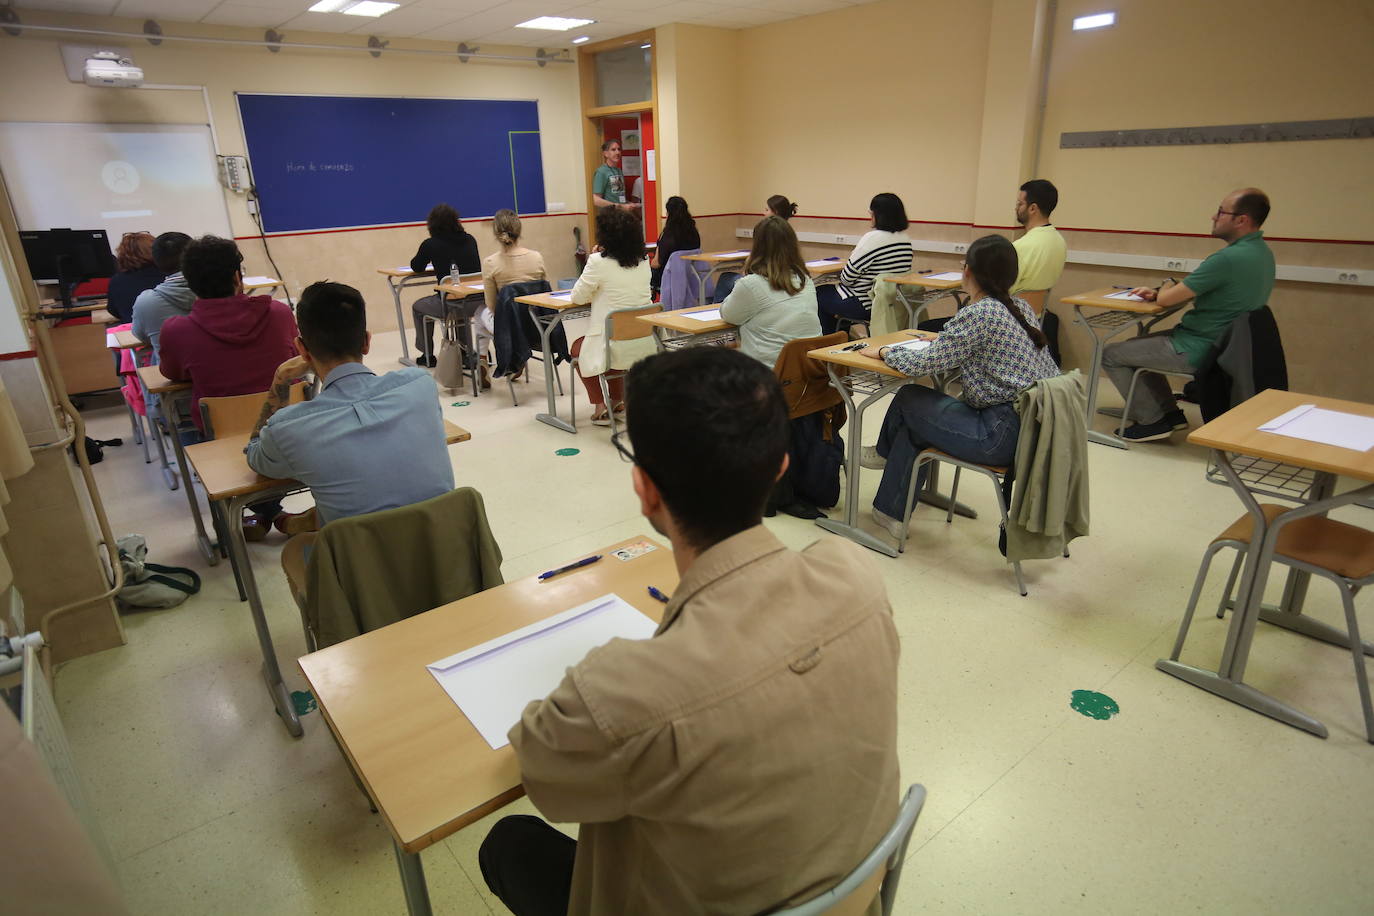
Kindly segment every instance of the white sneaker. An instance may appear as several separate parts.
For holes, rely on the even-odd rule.
[[[876,523],[885,530],[895,539],[900,541],[909,526],[875,508],[870,511],[873,518]]]
[[[865,446],[862,450],[860,461],[861,466],[869,469],[880,470],[885,468],[887,459],[879,454],[875,446]]]

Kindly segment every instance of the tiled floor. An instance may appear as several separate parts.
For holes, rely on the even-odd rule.
[[[1231,491],[1202,480],[1203,452],[1175,441],[1126,451],[1091,445],[1093,536],[1075,543],[1071,559],[1027,563],[1029,598],[1020,598],[996,550],[995,503],[983,480],[967,481],[960,495],[983,515],[975,521],[919,511],[906,556],[880,560],[903,642],[900,739],[903,779],[929,788],[897,901],[898,912],[1043,913],[1278,912],[1368,913],[1374,888],[1368,811],[1374,808],[1374,748],[1365,743],[1348,653],[1266,626],[1258,632],[1248,678],[1326,721],[1332,734],[1325,742],[1225,702],[1154,670],[1154,659],[1167,654],[1204,544],[1241,511]],[[258,673],[260,657],[246,606],[237,601],[228,564],[207,569],[192,544],[184,496],[168,490],[131,444],[109,450],[96,469],[115,531],[145,533],[153,560],[200,569],[205,590],[180,608],[126,616],[129,645],[67,664],[58,672],[57,692],[70,738],[115,856],[129,903],[136,913],[403,913],[404,905],[387,831],[357,792],[318,713],[305,716],[305,737],[292,740],[274,715]],[[575,438],[534,421],[544,397],[537,375],[514,408],[506,392],[446,394],[443,412],[474,435],[451,451],[458,481],[481,489],[510,579],[530,574],[609,542],[649,531],[605,431],[585,424]],[[423,856],[436,913],[503,912],[482,887],[475,859],[486,821],[437,844]],[[303,651],[299,621],[276,566],[277,539],[252,547],[280,658],[292,690],[305,686],[293,660]],[[1218,654],[1226,625],[1202,612],[1184,658],[1204,665]],[[1106,722],[1087,718],[1069,708],[1076,689],[1098,690],[1115,698],[1122,712]],[[781,516],[767,524],[792,547],[829,536],[807,522]],[[88,413],[92,436],[128,435],[123,411],[112,407]],[[1309,611],[1340,624],[1339,602],[1320,581],[1310,595]],[[391,369],[400,345],[395,334],[378,335],[370,365]],[[878,480],[870,471],[861,480],[865,507]],[[1219,569],[1202,602],[1215,601],[1223,574]],[[1356,508],[1347,517],[1369,526],[1374,515]]]

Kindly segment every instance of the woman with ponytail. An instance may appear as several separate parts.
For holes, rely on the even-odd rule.
[[[520,244],[522,228],[518,215],[510,209],[500,209],[493,215],[491,228],[500,248],[482,260],[484,295],[483,306],[474,317],[477,329],[477,349],[481,360],[483,389],[489,387],[487,353],[495,333],[494,318],[501,288],[512,284],[547,280],[546,270],[541,254]],[[523,369],[513,373],[512,378],[518,378]]]
[[[896,538],[909,521],[902,518],[915,455],[931,446],[962,460],[991,465],[1008,465],[1014,456],[1021,423],[1013,405],[1020,393],[1041,379],[1056,376],[1060,371],[1050,356],[1046,340],[1028,303],[1008,292],[1018,273],[1017,253],[1011,242],[1000,235],[988,235],[969,245],[961,283],[970,300],[945,326],[938,339],[926,348],[870,347],[861,352],[908,376],[919,377],[961,369],[962,394],[958,400],[921,384],[900,387],[885,417],[877,446],[864,448],[863,466],[885,471],[873,504],[874,519]]]

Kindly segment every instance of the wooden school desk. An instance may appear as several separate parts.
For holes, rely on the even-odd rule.
[[[707,304],[707,287],[711,277],[728,267],[740,264],[747,258],[750,252],[744,249],[737,249],[729,251],[705,252],[698,254],[682,255],[682,260],[697,262],[709,265],[709,269],[705,275],[700,277],[699,288],[699,305],[703,306]]]
[[[1155,667],[1209,692],[1323,738],[1328,734],[1322,722],[1244,683],[1244,674],[1257,623],[1262,620],[1350,650],[1349,635],[1301,613],[1309,575],[1292,569],[1280,606],[1263,606],[1262,599],[1278,536],[1275,526],[1282,515],[1267,523],[1258,511],[1252,493],[1235,469],[1236,457],[1250,456],[1315,472],[1313,484],[1302,504],[1289,512],[1322,507],[1320,513],[1374,496],[1374,450],[1363,452],[1262,431],[1258,427],[1305,403],[1336,411],[1374,417],[1374,405],[1279,390],[1268,389],[1190,433],[1187,441],[1212,448],[1216,463],[1256,524],[1220,664],[1215,672],[1178,662],[1182,644],[1176,644],[1171,658],[1158,660]],[[1364,482],[1364,486],[1338,495],[1334,494],[1337,475]],[[1374,655],[1374,645],[1364,643],[1364,655]]]
[[[963,305],[966,297],[962,290],[962,276],[952,279],[932,277],[933,274],[950,273],[962,273],[958,271],[940,271],[932,268],[901,275],[885,276],[881,278],[895,284],[898,299],[907,311],[907,328],[915,328],[925,317],[931,303],[950,295],[955,299],[956,309]]]
[[[269,479],[258,474],[248,466],[244,452],[249,436],[230,436],[186,447],[185,451],[201,480],[219,522],[219,529],[225,537],[251,613],[263,657],[262,673],[276,710],[291,735],[301,737],[302,727],[282,677],[248,552],[242,526],[242,512],[247,505],[305,488],[299,481]],[[449,444],[470,440],[470,433],[445,420],[446,440]]]
[[[279,287],[284,290],[284,284],[278,279],[267,276],[251,276],[243,278],[243,285],[245,294],[252,295],[264,294]]]
[[[406,265],[399,267],[389,268],[378,268],[377,272],[385,278],[393,298],[398,330],[401,338],[402,356],[399,362],[405,366],[416,366],[415,362],[409,351],[401,299],[401,290],[407,287],[429,285],[434,276],[432,270],[417,274]]]
[[[824,364],[833,386],[841,394],[847,413],[846,493],[843,522],[827,518],[816,519],[817,526],[891,557],[898,556],[898,548],[858,527],[858,487],[861,468],[863,413],[874,403],[904,385],[916,383],[917,379],[898,372],[881,361],[860,355],[857,351],[843,349],[851,344],[809,351],[808,356]],[[917,330],[906,330],[853,342],[877,347],[904,342],[917,338],[934,339],[939,335]],[[925,488],[919,496],[920,501],[947,509],[949,500],[934,491],[938,482],[937,463],[932,463]],[[955,503],[955,511],[972,519],[977,513],[963,504]],[[863,400],[856,402],[855,396],[862,396]]]
[[[183,415],[189,416],[189,403],[191,395],[191,386],[189,382],[172,381],[163,376],[158,365],[139,367],[138,374],[146,395],[155,395],[159,400],[159,412],[166,422],[184,491],[187,498],[194,527],[197,546],[209,566],[217,565],[220,557],[220,546],[216,540],[212,540],[207,533],[185,450],[177,431],[177,418]]]
[[[679,581],[671,550],[640,536],[592,552],[604,556],[601,561],[542,582],[531,576],[496,587],[302,657],[299,663],[325,720],[391,831],[411,915],[431,912],[420,857],[423,850],[523,795],[515,753],[509,745],[494,751],[425,667],[429,664],[612,592],[658,622],[665,606],[647,594],[651,585],[671,595]],[[655,543],[658,548],[626,562],[612,557],[612,550],[641,541]]]
[[[811,277],[817,285],[827,282],[832,283],[838,283],[838,278],[846,262],[845,258],[837,257],[806,260],[806,266]]]
[[[560,418],[555,397],[555,385],[554,374],[557,370],[551,345],[551,337],[557,327],[565,321],[590,315],[590,305],[574,305],[571,300],[571,290],[519,296],[515,301],[526,305],[533,320],[540,331],[547,404],[547,413],[536,414],[536,419],[556,428],[573,434],[577,433],[575,410],[577,380],[571,378],[569,388],[569,415],[567,420]],[[542,313],[537,309],[551,310]]]
[[[1098,432],[1092,428],[1096,413],[1096,400],[1100,382],[1102,355],[1106,343],[1127,332],[1141,330],[1147,331],[1164,318],[1183,308],[1186,304],[1167,309],[1153,302],[1106,298],[1111,295],[1128,291],[1111,287],[1107,287],[1064,298],[1060,302],[1074,307],[1074,323],[1082,326],[1091,339],[1093,350],[1088,376],[1086,419],[1088,440],[1122,449],[1129,449],[1129,443],[1113,435]],[[1083,313],[1084,308],[1096,310],[1090,316]]]
[[[694,313],[719,311],[719,306],[698,307],[662,312],[641,316],[637,319],[651,325],[660,351],[701,345],[723,345],[738,340],[738,328],[718,316],[710,320],[698,320],[687,316]]]

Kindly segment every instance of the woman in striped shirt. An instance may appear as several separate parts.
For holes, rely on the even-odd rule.
[[[908,376],[919,377],[960,369],[962,390],[959,400],[921,384],[900,387],[886,414],[877,446],[864,448],[862,466],[885,471],[873,504],[873,518],[895,538],[910,521],[902,518],[914,460],[923,448],[934,447],[962,460],[991,465],[1008,465],[1015,455],[1020,423],[1014,405],[1019,394],[1039,380],[1059,375],[1031,307],[1008,292],[1018,273],[1017,252],[1009,240],[991,234],[969,245],[962,280],[970,302],[950,319],[938,339],[923,349],[892,346],[870,347],[861,352]]]
[[[893,193],[880,193],[872,199],[869,207],[874,228],[862,236],[840,273],[838,284],[824,284],[817,287],[818,314],[823,334],[834,333],[840,316],[857,322],[866,323],[870,320],[873,287],[878,277],[884,274],[904,274],[911,270],[913,255],[911,241],[906,232],[909,223],[902,200]]]

